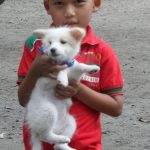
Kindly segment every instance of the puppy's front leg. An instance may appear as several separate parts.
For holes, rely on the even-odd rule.
[[[64,86],[65,87],[67,87],[69,83],[68,84],[68,80],[67,69],[65,69],[63,70],[58,73],[57,80],[59,83],[60,84]]]
[[[89,74],[94,73],[95,73],[99,71],[100,69],[100,67],[96,65],[89,65],[81,63],[78,63],[77,66],[82,73],[91,73]]]

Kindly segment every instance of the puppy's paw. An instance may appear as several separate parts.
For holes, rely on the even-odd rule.
[[[70,143],[70,138],[66,137],[68,136],[63,136],[61,135],[57,143]]]
[[[54,145],[54,150],[78,150],[73,148],[72,148],[67,144],[69,143],[58,144],[58,143]]]
[[[96,65],[91,65],[89,72],[91,74],[98,72],[100,69],[100,67]]]

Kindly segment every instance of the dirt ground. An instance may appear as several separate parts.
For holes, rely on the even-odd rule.
[[[109,42],[116,51],[120,60],[124,76],[125,84],[124,93],[125,91],[125,98],[123,114],[118,118],[112,118],[105,115],[102,116],[103,128],[103,150],[150,150],[150,91],[150,45],[150,0],[103,0],[101,10],[97,13],[93,15],[92,24],[93,25],[97,35],[104,39],[105,41]],[[19,104],[17,98],[17,88],[16,84],[17,76],[17,68],[22,52],[23,44],[26,38],[31,34],[34,29],[41,28],[47,28],[49,24],[50,20],[43,8],[42,0],[6,0],[0,7],[0,150],[23,150],[21,131],[23,116],[23,108]],[[1,137],[2,133],[6,133],[2,139]]]

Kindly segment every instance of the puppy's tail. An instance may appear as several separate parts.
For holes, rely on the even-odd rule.
[[[42,144],[38,137],[33,135],[32,136],[32,141],[31,139],[32,143],[32,150],[42,150]]]

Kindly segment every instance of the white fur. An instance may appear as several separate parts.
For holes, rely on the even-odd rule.
[[[67,145],[69,143],[76,129],[76,123],[75,118],[68,113],[68,108],[71,106],[72,102],[70,98],[63,100],[59,100],[54,94],[54,88],[58,82],[64,86],[64,87],[68,86],[68,77],[75,78],[73,79],[79,80],[80,76],[84,73],[89,73],[98,71],[99,67],[95,65],[88,65],[80,63],[75,61],[74,65],[64,70],[59,72],[57,77],[57,81],[49,78],[43,77],[39,78],[33,90],[29,101],[26,108],[27,109],[26,114],[26,119],[30,129],[31,129],[31,138],[32,150],[42,150],[41,141],[47,142],[51,144],[55,144],[54,147],[55,150],[75,150]],[[74,28],[64,27],[55,28],[44,30],[37,30],[33,33],[42,37],[42,41],[45,54],[56,61],[60,64],[65,61],[73,59],[78,53],[80,49],[80,43],[85,35],[85,31],[83,29],[75,27]],[[50,51],[55,49],[55,53]]]

